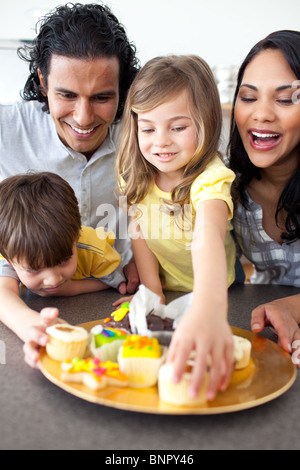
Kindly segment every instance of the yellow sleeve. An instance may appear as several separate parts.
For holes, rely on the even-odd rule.
[[[100,278],[112,273],[120,265],[121,257],[117,251],[113,247],[115,236],[112,232],[107,232],[102,228],[95,229],[88,227],[83,227],[82,232],[77,247],[77,253],[78,257],[77,264],[77,270],[73,279],[81,279],[91,277]]]
[[[229,169],[225,165],[217,155],[206,167],[205,169],[193,183],[191,189],[191,202],[195,210],[197,210],[199,204],[204,201],[212,199],[220,199],[225,201],[228,206],[228,220],[232,219],[233,213],[233,203],[231,195],[231,185],[235,178],[235,174]]]

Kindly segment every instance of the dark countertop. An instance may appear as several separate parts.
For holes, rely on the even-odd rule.
[[[137,450],[159,450],[244,449],[299,449],[300,417],[299,397],[300,393],[299,376],[292,387],[285,394],[266,404],[250,409],[227,414],[207,415],[161,415],[140,413],[120,410],[87,402],[65,392],[47,380],[40,371],[30,369],[23,361],[22,342],[2,324],[0,324],[0,425],[0,450],[28,449],[41,450],[51,449],[82,450],[88,449],[103,450],[110,455],[118,450],[130,451]],[[26,291],[22,293],[23,299],[33,308],[39,311],[46,306],[55,306],[60,309],[61,317],[73,324],[77,324],[104,318],[113,311],[112,302],[118,298],[116,291],[111,290],[101,293],[84,295],[71,298],[40,298]],[[299,293],[300,289],[278,286],[232,286],[229,292],[229,320],[231,325],[250,330],[250,317],[252,309],[258,305],[276,298]],[[167,303],[182,294],[167,293]],[[262,334],[272,339],[277,340],[268,328]]]

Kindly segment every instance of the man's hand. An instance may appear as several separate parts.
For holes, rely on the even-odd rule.
[[[124,274],[127,280],[127,283],[124,282],[119,285],[118,290],[121,295],[132,294],[134,294],[137,290],[139,286],[140,282],[140,281],[136,265],[134,260],[132,260],[123,268]]]

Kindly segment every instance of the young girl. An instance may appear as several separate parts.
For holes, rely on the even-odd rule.
[[[221,110],[218,93],[211,70],[203,60],[195,56],[170,56],[150,60],[139,73],[129,91],[124,116],[123,129],[117,166],[121,194],[126,197],[132,219],[130,228],[135,259],[141,282],[161,297],[161,302],[165,301],[162,284],[166,290],[194,292],[192,306],[181,322],[174,335],[170,346],[168,359],[174,362],[175,373],[174,380],[179,380],[191,351],[195,351],[196,361],[192,376],[191,395],[196,395],[201,383],[208,359],[211,363],[210,376],[207,398],[214,399],[218,389],[226,389],[231,376],[233,347],[231,331],[227,321],[227,288],[234,280],[235,249],[230,234],[230,220],[232,216],[231,184],[234,178],[234,173],[224,166],[217,152],[222,122]]]
[[[240,68],[235,98],[229,151],[230,157],[230,167],[238,174],[234,187],[235,212],[234,219],[234,233],[242,252],[254,264],[254,272],[251,278],[251,283],[291,285],[300,288],[300,220],[299,213],[300,191],[299,179],[300,143],[300,31],[277,31],[264,38],[252,48]],[[272,324],[278,333],[281,345],[291,353],[293,342],[296,347],[300,339],[300,331],[298,325],[300,321],[300,294],[285,298],[257,307],[252,314],[252,331],[261,331],[265,325]]]

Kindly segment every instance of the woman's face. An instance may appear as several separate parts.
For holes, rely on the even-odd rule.
[[[246,67],[235,105],[235,119],[246,151],[252,163],[259,168],[268,168],[275,165],[280,165],[293,162],[297,165],[300,148],[300,106],[299,91],[295,87],[299,82],[282,53],[278,50],[269,49],[258,54]]]

